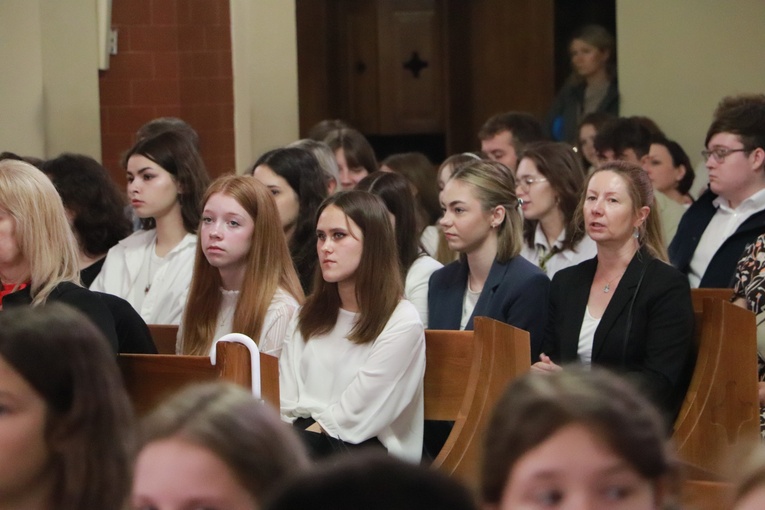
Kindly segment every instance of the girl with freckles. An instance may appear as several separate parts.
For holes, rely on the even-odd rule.
[[[281,230],[277,208],[269,190],[257,180],[247,176],[223,176],[212,183],[205,196],[199,231],[199,237],[192,281],[179,338],[179,354],[208,355],[215,339],[232,332],[242,333],[254,339],[262,352],[278,356],[289,322],[303,299],[303,293],[290,257],[285,238]]]
[[[316,247],[320,263],[314,283],[314,291],[293,320],[280,359],[281,417],[299,429],[315,457],[364,447],[385,448],[390,454],[418,463],[422,450],[424,409],[423,384],[425,365],[424,331],[417,309],[402,297],[403,287],[393,229],[386,207],[380,198],[364,191],[344,191],[329,197],[319,208],[316,229]]]

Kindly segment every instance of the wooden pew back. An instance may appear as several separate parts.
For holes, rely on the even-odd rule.
[[[242,344],[227,342],[222,342],[217,345],[217,365],[212,365],[209,357],[172,355],[122,354],[117,358],[126,388],[136,411],[139,416],[146,413],[171,394],[189,384],[217,380],[225,380],[251,389],[251,370],[250,351]],[[278,371],[278,359],[260,352],[261,376],[261,397],[278,410],[279,404]]]
[[[478,468],[484,430],[494,406],[510,380],[528,371],[530,367],[530,348],[528,332],[485,317],[477,317],[474,321],[475,330],[471,332],[442,331],[426,330],[425,419],[454,420],[454,427],[442,450],[434,461],[432,466],[458,478],[473,488],[478,489]]]
[[[179,325],[150,324],[148,326],[153,340],[157,349],[157,354],[176,354],[176,344]]]
[[[719,295],[710,297],[709,292],[697,294],[694,288],[694,304],[696,319],[696,332],[695,336],[697,351],[696,364],[686,396],[675,424],[673,438],[680,459],[707,471],[722,474],[723,467],[736,446],[748,442],[756,443],[759,438],[759,411],[757,385],[756,330],[754,315],[750,312],[721,299]]]

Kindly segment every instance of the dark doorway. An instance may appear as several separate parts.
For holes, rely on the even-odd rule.
[[[555,89],[559,90],[571,71],[568,46],[572,35],[579,27],[589,24],[599,24],[606,28],[616,37],[616,9],[615,0],[555,0],[554,6],[555,56]]]

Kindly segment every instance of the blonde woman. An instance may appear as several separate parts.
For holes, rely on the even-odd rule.
[[[71,229],[60,197],[51,181],[38,169],[24,162],[13,160],[1,160],[0,165],[0,281],[2,288],[0,295],[0,310],[23,306],[41,306],[54,301],[64,302],[78,309],[86,315],[97,325],[116,352],[118,348],[118,340],[114,319],[108,307],[99,295],[81,286],[77,244]]]
[[[474,316],[488,316],[530,332],[532,357],[539,356],[546,322],[549,279],[537,266],[520,256],[523,232],[522,221],[514,178],[503,164],[491,161],[473,161],[459,167],[446,183],[440,197],[444,214],[439,222],[451,249],[460,253],[460,259],[435,272],[430,279],[428,303],[430,329],[472,330]]]

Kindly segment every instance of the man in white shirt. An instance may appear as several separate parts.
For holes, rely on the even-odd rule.
[[[731,288],[735,268],[746,247],[765,231],[765,94],[726,97],[719,103],[705,140],[706,150],[702,152],[709,172],[709,189],[685,212],[669,250],[670,260],[675,267],[687,274],[692,287]]]

